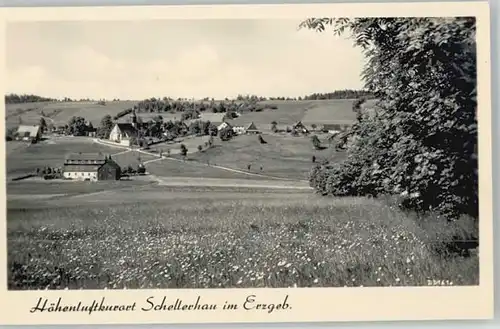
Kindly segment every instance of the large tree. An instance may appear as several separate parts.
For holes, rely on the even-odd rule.
[[[314,168],[311,174],[311,184],[322,193],[337,195],[373,195],[395,193],[410,196],[403,204],[419,211],[438,210],[450,218],[461,214],[478,215],[477,139],[476,61],[475,19],[467,17],[450,18],[358,18],[354,19],[312,18],[301,23],[299,27],[323,31],[330,29],[334,34],[339,35],[349,32],[356,46],[361,47],[368,60],[362,75],[366,88],[379,99],[377,111],[361,114],[360,119],[354,127],[346,161],[329,168],[325,167]]]
[[[101,120],[100,125],[97,130],[97,134],[99,138],[109,138],[109,135],[113,127],[113,123],[112,119],[110,115],[105,115]]]

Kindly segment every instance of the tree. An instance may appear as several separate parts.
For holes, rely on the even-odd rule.
[[[220,139],[223,141],[227,141],[231,139],[233,137],[234,133],[233,129],[230,127],[228,126],[220,130],[219,135]]]
[[[202,145],[198,145],[197,150],[198,148],[198,150],[200,153],[203,149]]]
[[[180,147],[180,152],[183,157],[186,157],[188,152],[188,151],[187,147],[183,144],[181,144]]]
[[[453,218],[465,214],[478,218],[478,205],[476,64],[475,17],[420,18],[338,18],[311,18],[301,23],[300,27],[323,31],[330,27],[337,36],[350,30],[356,46],[361,47],[368,60],[363,73],[366,88],[379,100],[376,113],[361,113],[362,118],[353,126],[351,141],[347,151],[347,160],[331,168],[315,168],[311,175],[310,182],[320,193],[338,195],[374,195],[398,193],[408,195],[403,205],[407,208],[422,212],[431,210],[440,212],[446,218]]]
[[[73,116],[69,121],[68,124],[68,132],[70,135],[79,136],[84,136],[87,129],[87,127],[85,123],[85,119],[82,117]]]
[[[317,126],[317,125],[313,123],[311,126],[313,130],[316,130]]]
[[[277,123],[276,121],[272,121],[271,124],[271,130],[273,133],[277,132]]]
[[[47,130],[47,124],[44,118],[42,116],[40,119],[40,124],[39,122],[41,129],[41,131],[44,132]]]
[[[113,127],[113,123],[112,119],[110,115],[105,115],[101,120],[100,125],[97,131],[97,134],[99,138],[103,138],[105,139],[109,138],[109,135]]]
[[[311,138],[311,143],[312,141],[313,147],[317,150],[319,150],[321,147],[321,143],[317,135],[313,135]]]

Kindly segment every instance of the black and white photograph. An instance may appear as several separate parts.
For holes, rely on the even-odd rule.
[[[242,18],[63,20],[19,20],[5,23],[5,124],[6,244],[7,290],[12,291],[39,291],[174,289],[422,287],[478,286],[480,282],[479,150],[489,152],[488,146],[480,149],[478,119],[480,111],[489,111],[489,104],[478,104],[478,25],[476,15],[438,16],[338,16],[332,11],[314,16],[305,14],[302,18]]]

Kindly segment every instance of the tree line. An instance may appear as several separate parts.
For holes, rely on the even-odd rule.
[[[333,92],[327,93],[314,93],[303,97],[303,100],[320,100],[341,99],[356,99],[363,98],[367,99],[374,98],[373,93],[367,90],[351,90],[348,89],[344,90],[337,90]]]
[[[5,95],[5,104],[15,104],[26,103],[41,102],[45,102],[58,101],[55,99],[49,98],[36,95],[28,94],[20,94],[22,95],[12,93],[10,94]]]
[[[353,99],[363,97],[370,99],[374,96],[367,90],[337,90],[329,93],[314,93],[309,95],[296,97],[266,97],[254,95],[239,95],[233,99],[226,98],[218,102],[213,98],[206,97],[199,101],[189,100],[185,98],[159,97],[160,98],[153,97],[139,101],[131,110],[133,109],[139,112],[169,112],[167,111],[182,112],[197,109],[201,111],[222,112],[226,112],[228,108],[235,110],[238,104],[245,103],[249,111],[252,107],[259,108],[255,105],[259,102],[280,100],[278,101],[313,100],[342,99]],[[98,104],[102,105],[106,105],[106,99],[93,100],[89,98],[73,99],[65,96],[62,100],[57,99],[28,94],[22,95],[12,93],[5,96],[5,104],[14,104],[36,102],[65,102],[94,101]],[[120,101],[116,98],[111,101]],[[221,108],[220,104],[223,104]]]

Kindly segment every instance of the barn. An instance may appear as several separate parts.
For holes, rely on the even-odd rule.
[[[21,140],[33,142],[37,142],[41,137],[42,136],[41,127],[38,125],[20,125],[17,130],[15,137],[16,140]]]
[[[102,180],[120,180],[121,172],[120,166],[109,157],[99,153],[72,153],[67,155],[63,166],[64,176],[66,179],[95,181]]]

